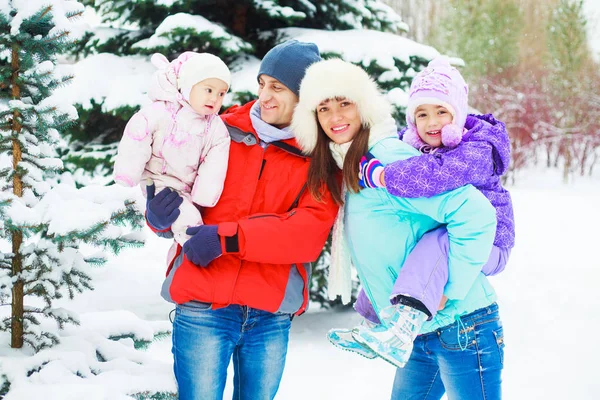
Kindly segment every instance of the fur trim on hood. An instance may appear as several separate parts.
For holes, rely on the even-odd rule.
[[[363,126],[370,128],[389,117],[391,113],[391,107],[379,90],[377,85],[361,67],[339,59],[322,60],[313,64],[308,68],[300,86],[299,101],[295,109],[291,126],[299,145],[306,154],[310,154],[316,145],[318,132],[316,114],[317,106],[324,100],[339,97],[343,97],[356,104]]]

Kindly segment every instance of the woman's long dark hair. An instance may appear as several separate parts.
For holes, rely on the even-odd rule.
[[[308,171],[308,189],[312,196],[318,201],[322,201],[323,197],[323,192],[326,187],[330,192],[337,204],[343,205],[342,191],[339,179],[339,174],[340,170],[335,161],[331,153],[329,146],[330,140],[323,130],[315,114],[317,129],[317,142],[315,147],[311,154],[311,160]],[[358,193],[361,189],[358,183],[358,177],[360,161],[363,155],[367,153],[368,149],[368,144],[370,129],[362,127],[353,140],[348,150],[344,160],[343,169],[343,180],[349,190]]]

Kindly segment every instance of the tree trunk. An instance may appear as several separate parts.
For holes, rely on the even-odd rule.
[[[233,14],[233,20],[232,29],[235,34],[241,37],[247,37],[247,16],[249,7],[248,4],[243,3],[241,4],[236,4],[233,11],[232,16]]]
[[[249,8],[249,1],[245,0],[242,1],[238,0],[217,0],[215,4],[218,8],[230,10],[229,15],[230,24],[232,32],[236,35],[243,38],[247,36],[247,16]]]
[[[590,150],[590,146],[589,142],[586,141],[585,147],[584,148],[582,152],[580,166],[580,176],[585,176],[585,168],[587,161],[588,157],[588,153]]]
[[[572,162],[571,141],[570,139],[567,139],[565,144],[564,153],[565,163],[564,161],[563,180],[564,183],[568,183],[569,174],[571,167]]]
[[[590,164],[589,171],[589,176],[592,176],[593,174],[593,169],[598,159],[598,155],[595,151],[593,160]]]
[[[24,285],[22,279],[18,279],[13,283],[12,294],[11,335],[11,348],[20,348],[23,346],[24,320]],[[22,257],[20,252],[23,236],[21,231],[12,232],[12,277],[19,276],[22,271]],[[13,43],[12,50],[12,58],[11,65],[12,73],[11,77],[12,91],[12,99],[20,99],[20,89],[17,83],[17,78],[20,72],[18,45]],[[19,141],[16,138],[12,140],[13,156],[13,168],[16,170],[18,164],[22,158],[22,153]],[[13,193],[19,197],[23,197],[23,187],[21,177],[16,174],[13,177]],[[19,121],[20,113],[15,111],[12,117],[12,131],[18,135],[21,131],[22,127]]]

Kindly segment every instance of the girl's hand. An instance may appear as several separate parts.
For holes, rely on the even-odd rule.
[[[445,295],[443,295],[440,302],[438,309],[439,310],[440,310],[444,309],[448,299]]]
[[[382,163],[370,153],[367,153],[367,155],[361,158],[359,173],[359,185],[363,188],[376,188],[385,187],[385,182],[383,181],[384,173],[384,167]]]

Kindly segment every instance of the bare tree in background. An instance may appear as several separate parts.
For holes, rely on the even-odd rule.
[[[428,44],[428,39],[432,29],[435,25],[444,16],[444,11],[443,2],[439,0],[382,0],[388,5],[401,15],[403,19],[409,26],[409,31],[401,34],[415,41]]]

